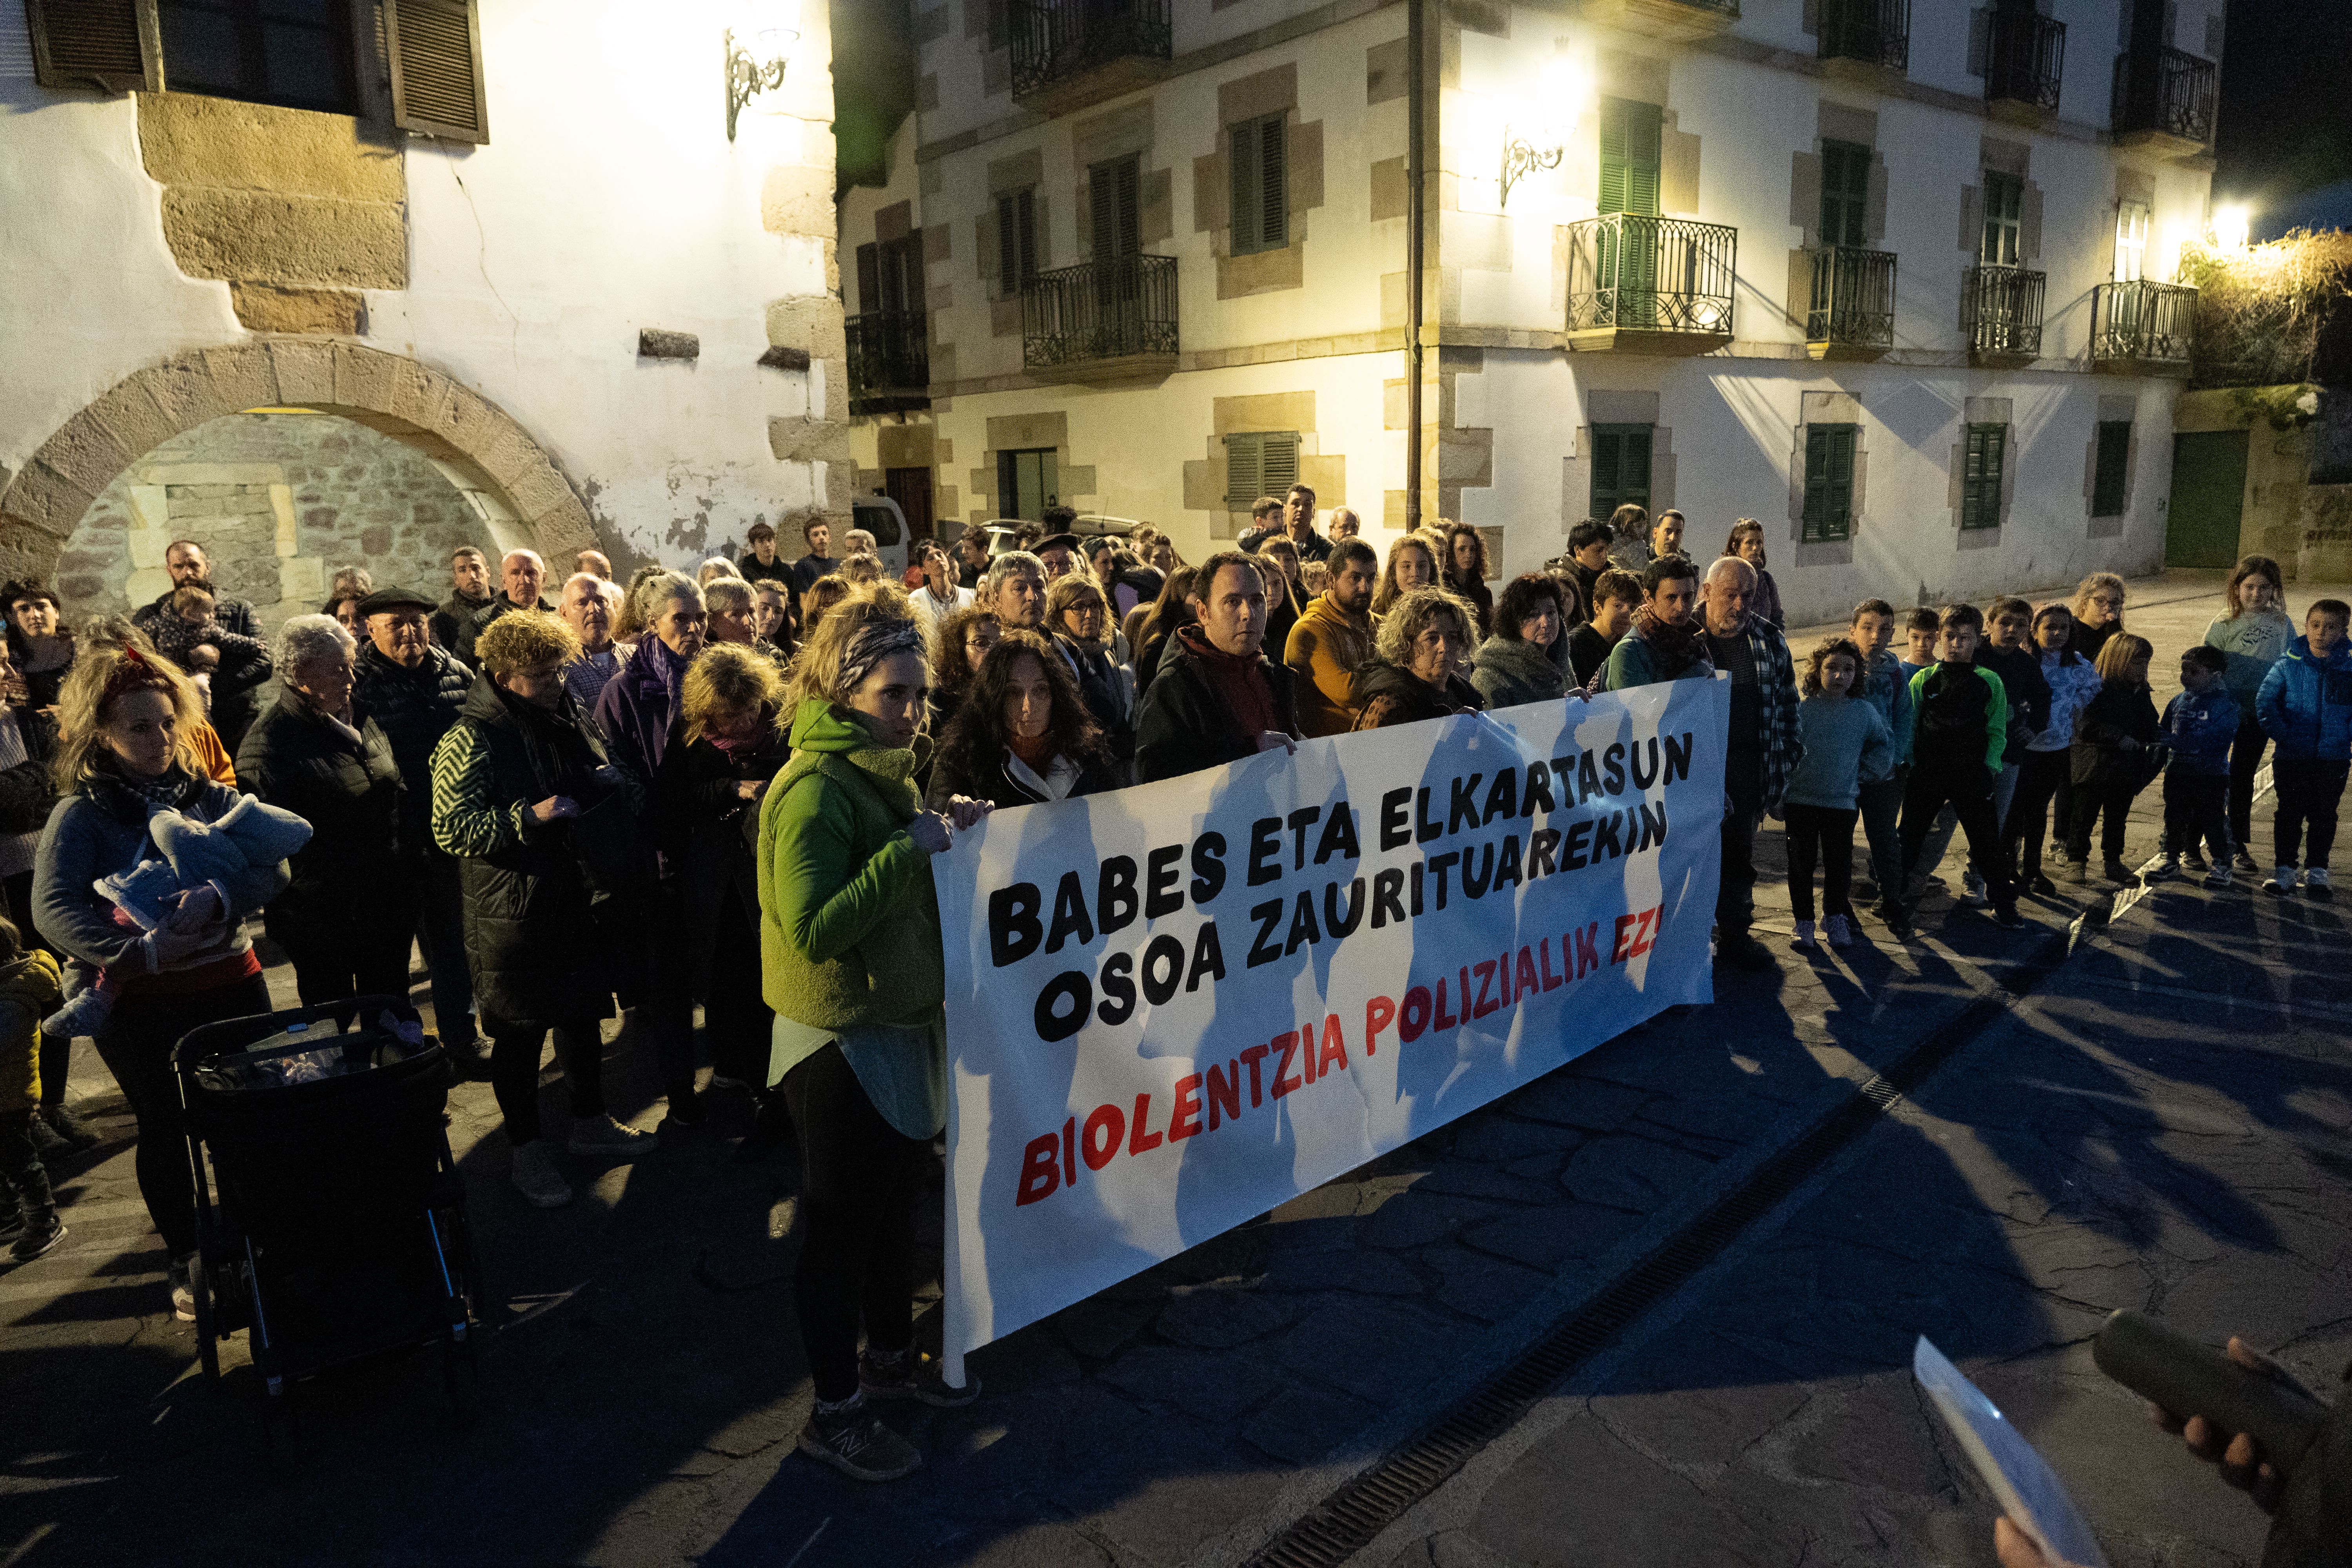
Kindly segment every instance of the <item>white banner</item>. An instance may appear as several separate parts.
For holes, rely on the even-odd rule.
[[[1341,736],[1157,784],[997,814],[934,861],[947,949],[950,1107],[945,1346],[956,1381],[964,1353],[1176,1254],[1525,1084],[1670,1005],[1711,1000],[1708,940],[1717,882],[1728,684],[1719,677]]]

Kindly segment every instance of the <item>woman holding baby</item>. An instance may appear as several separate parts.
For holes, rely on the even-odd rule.
[[[112,1002],[94,1042],[129,1101],[137,1121],[136,1171],[142,1196],[169,1252],[172,1296],[178,1317],[194,1318],[186,1268],[198,1242],[194,1191],[172,1058],[175,1040],[201,1024],[269,1012],[271,1002],[243,921],[289,885],[283,860],[257,865],[142,908],[142,918],[163,917],[150,931],[94,887],[160,857],[150,816],[167,810],[200,825],[220,822],[245,798],[206,776],[192,740],[203,721],[198,695],[177,668],[134,647],[85,648],[60,691],[56,775],[60,796],[38,845],[33,890],[35,923],[46,938],[76,961],[101,971]]]

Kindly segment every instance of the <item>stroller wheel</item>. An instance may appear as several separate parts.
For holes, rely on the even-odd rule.
[[[218,1348],[220,1339],[219,1312],[214,1293],[212,1277],[205,1251],[200,1247],[191,1259],[189,1274],[190,1289],[194,1300],[194,1323],[200,1367],[208,1384],[217,1387],[221,1375]]]
[[[279,1472],[291,1471],[303,1458],[299,1441],[299,1436],[290,1382],[282,1382],[273,1388],[267,1379],[260,1411],[261,1434],[268,1463]]]
[[[475,1343],[470,1334],[461,1342],[454,1336],[443,1342],[443,1376],[453,1420],[460,1428],[470,1429],[478,1424],[480,1415],[479,1373]]]

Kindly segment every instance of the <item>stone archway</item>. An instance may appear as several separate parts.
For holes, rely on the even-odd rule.
[[[48,579],[81,517],[118,475],[160,444],[220,416],[255,408],[294,406],[338,415],[399,441],[425,456],[473,504],[500,547],[530,547],[558,563],[578,550],[600,546],[584,505],[545,451],[505,412],[449,377],[407,357],[354,344],[310,339],[262,338],[250,342],[188,353],[129,376],[69,420],[43,444],[0,497],[0,575]]]

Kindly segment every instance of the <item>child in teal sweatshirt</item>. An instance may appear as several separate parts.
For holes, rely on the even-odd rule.
[[[1784,802],[1790,894],[1796,921],[1793,942],[1801,951],[1816,951],[1812,876],[1817,858],[1823,870],[1824,935],[1832,947],[1852,945],[1855,914],[1850,900],[1851,861],[1861,786],[1891,775],[1895,763],[1895,736],[1875,703],[1850,695],[1864,667],[1864,654],[1851,638],[1832,637],[1812,649],[1801,683],[1804,698],[1797,712],[1803,753],[1790,779]]]

